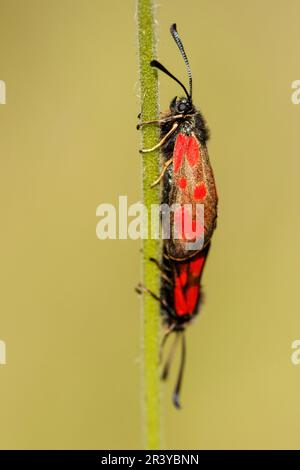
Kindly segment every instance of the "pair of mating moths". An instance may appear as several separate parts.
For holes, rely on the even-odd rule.
[[[178,342],[181,341],[181,359],[178,376],[173,395],[173,404],[180,409],[179,397],[183,375],[186,353],[185,328],[197,314],[200,307],[202,294],[201,289],[201,278],[210,246],[210,241],[216,225],[218,198],[212,169],[209,160],[206,143],[209,135],[204,118],[192,102],[192,75],[188,60],[174,23],[170,29],[171,34],[177,45],[186,65],[189,81],[189,90],[158,61],[153,60],[150,65],[162,71],[178,83],[184,89],[185,97],[176,97],[171,101],[169,110],[158,120],[139,123],[138,129],[145,125],[159,125],[161,134],[161,140],[154,148],[141,150],[142,153],[151,152],[157,148],[161,148],[162,160],[162,171],[160,176],[153,186],[162,181],[162,202],[170,207],[175,204],[176,209],[170,213],[170,233],[182,233],[181,237],[164,240],[162,263],[155,261],[161,271],[161,287],[160,298],[143,286],[139,285],[139,291],[144,290],[148,292],[160,302],[163,322],[166,329],[162,340],[161,351],[167,339],[171,333],[175,334],[174,342],[162,371],[162,379],[167,379],[172,358]],[[204,224],[199,223],[197,212],[200,203],[204,209]],[[192,241],[200,240],[204,241],[199,248],[190,249]],[[190,216],[190,227],[184,227],[185,220]],[[189,238],[188,230],[192,230],[191,234],[196,240]],[[180,227],[175,226],[180,223]]]

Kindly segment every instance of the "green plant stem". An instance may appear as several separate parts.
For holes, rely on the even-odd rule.
[[[160,427],[161,423],[160,410],[160,386],[158,361],[159,351],[159,330],[160,326],[159,303],[146,293],[143,298],[143,409],[145,422],[146,444],[147,449],[160,449]],[[153,0],[137,0],[138,38],[140,74],[141,121],[145,121],[158,118],[158,83],[156,70],[150,67],[150,62],[156,55],[156,42],[154,26]],[[155,151],[141,157],[143,161],[143,201],[150,217],[151,205],[159,203],[159,188],[151,188],[151,183],[156,180],[159,174],[159,153]],[[160,251],[160,240],[151,240],[149,235],[143,242],[143,282],[146,287],[157,294],[159,289],[159,274],[156,266],[150,262],[149,258],[159,259]],[[142,144],[144,148],[153,147],[157,142],[159,137],[157,126],[150,125],[142,127]],[[150,230],[149,218],[147,223]]]

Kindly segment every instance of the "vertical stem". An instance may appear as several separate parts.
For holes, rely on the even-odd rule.
[[[146,447],[150,449],[160,449],[160,386],[158,362],[159,348],[159,329],[160,325],[159,310],[159,304],[151,296],[146,294],[143,298],[143,402],[146,438]],[[156,55],[156,42],[154,26],[153,0],[137,0],[138,38],[140,77],[141,114],[142,121],[156,119],[158,115],[158,90],[157,71],[150,67],[150,62]],[[159,176],[159,155],[157,151],[142,156],[143,162],[143,202],[147,209],[150,218],[151,204],[159,204],[159,188],[150,188],[151,183]],[[150,256],[159,260],[160,240],[152,240],[148,229],[148,238],[143,241],[143,283],[153,292],[158,293],[159,283],[159,275],[156,266],[149,261]],[[158,141],[159,136],[157,126],[150,125],[142,128],[142,145],[146,148],[154,146]],[[148,226],[150,230],[149,218],[148,217]]]

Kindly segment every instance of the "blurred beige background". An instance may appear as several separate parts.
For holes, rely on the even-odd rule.
[[[140,280],[139,241],[101,241],[96,239],[96,207],[102,202],[117,203],[119,195],[128,195],[130,204],[140,199],[140,174],[139,137],[135,129],[138,101],[135,13],[135,1],[67,0],[0,0],[0,79],[7,83],[7,105],[0,105],[1,279],[0,314],[0,338],[7,343],[7,365],[0,367],[0,448],[138,448],[142,446],[140,427],[140,303],[132,288]],[[169,24],[176,21],[190,59],[194,81],[194,99],[206,117],[212,132],[209,150],[218,185],[220,200],[218,225],[204,279],[206,302],[201,316],[188,333],[188,361],[182,398],[184,407],[181,412],[174,410],[169,400],[174,377],[164,389],[165,448],[227,449],[232,448],[299,448],[300,412],[299,400],[300,366],[291,364],[291,341],[300,338],[299,284],[299,196],[300,146],[299,139],[300,107],[291,103],[291,82],[300,78],[298,47],[300,4],[298,0],[254,0],[245,3],[238,0],[194,1],[160,0],[157,10],[160,60],[186,82],[184,65],[169,34]],[[180,88],[165,76],[160,76],[162,110]]]

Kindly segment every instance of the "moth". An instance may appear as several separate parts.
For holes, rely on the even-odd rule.
[[[174,388],[172,400],[175,407],[180,409],[180,394],[183,378],[186,356],[186,346],[185,331],[187,326],[190,325],[199,312],[203,297],[201,281],[210,246],[208,243],[205,248],[198,253],[194,257],[184,261],[175,261],[168,257],[165,247],[161,265],[157,260],[151,259],[158,267],[161,272],[161,280],[160,297],[139,283],[136,289],[138,293],[146,292],[160,302],[161,308],[161,313],[164,332],[160,348],[160,362],[163,363],[163,357],[164,347],[168,338],[172,335],[174,339],[162,369],[161,379],[164,380],[168,379],[171,364],[176,350],[179,343],[181,343],[181,352],[180,363],[176,383]]]
[[[163,72],[177,82],[185,92],[185,96],[179,97],[175,96],[170,103],[169,110],[157,120],[142,122],[137,126],[138,130],[144,125],[159,125],[161,139],[154,147],[140,150],[144,154],[160,148],[162,157],[162,170],[158,179],[152,183],[152,187],[162,182],[162,203],[175,210],[169,212],[170,236],[166,244],[168,256],[174,260],[187,260],[203,249],[210,241],[214,230],[216,226],[218,198],[213,171],[210,162],[206,143],[209,137],[209,132],[204,118],[200,111],[194,106],[192,98],[192,72],[183,45],[176,28],[176,24],[171,24],[170,31],[172,36],[179,49],[186,66],[189,83],[189,91],[182,82],[171,73],[157,60],[152,60],[150,65]],[[201,204],[204,211],[204,223],[199,223],[198,209]],[[181,235],[175,238],[174,233]],[[202,243],[194,244],[201,239]]]

